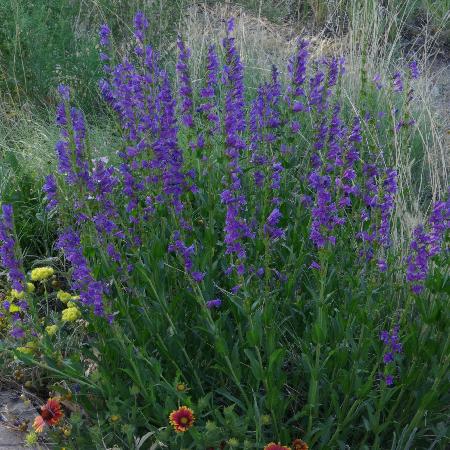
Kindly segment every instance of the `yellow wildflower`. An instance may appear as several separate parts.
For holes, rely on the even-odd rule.
[[[118,415],[111,415],[110,419],[112,423],[113,422],[116,422],[120,420],[120,416]]]
[[[30,341],[26,343],[25,346],[34,350],[37,350],[38,346],[38,343],[35,341]]]
[[[261,420],[263,425],[270,425],[271,423],[271,419],[270,415],[265,414],[267,415],[261,415]]]
[[[29,446],[33,445],[37,443],[38,437],[36,432],[32,431],[26,435],[25,440],[26,445]]]
[[[18,312],[20,311],[20,307],[12,303],[9,308],[9,312],[12,313]]]
[[[66,303],[70,300],[72,299],[72,295],[69,293],[65,292],[61,290],[60,289],[57,293],[57,297],[61,302]]]
[[[18,347],[15,349],[21,353],[27,354],[31,354],[35,351],[33,349],[26,346],[24,347]]]
[[[74,321],[80,318],[81,314],[80,310],[76,307],[70,307],[68,308],[63,310],[62,313],[62,320],[65,321]]]
[[[50,267],[41,267],[39,268],[33,269],[31,273],[31,279],[34,281],[42,281],[47,279],[54,275],[54,269]]]
[[[75,303],[76,302],[71,301],[67,302],[67,308],[76,307],[77,307],[77,304]]]
[[[25,295],[25,293],[24,291],[20,292],[15,289],[12,289],[11,292],[11,297],[15,299],[23,299]]]
[[[45,328],[46,333],[50,336],[54,336],[58,330],[58,326],[56,325],[50,325]]]
[[[33,293],[35,290],[35,285],[33,283],[29,282],[27,284],[27,292],[29,293]]]

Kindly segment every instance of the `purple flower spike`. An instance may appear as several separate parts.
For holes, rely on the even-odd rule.
[[[418,294],[422,292],[424,288],[423,284],[428,275],[430,264],[430,259],[440,253],[446,232],[450,229],[450,194],[446,201],[439,201],[434,204],[432,212],[427,222],[426,226],[420,225],[415,228],[413,235],[414,238],[410,245],[410,249],[411,253],[408,257],[407,281],[412,283],[411,288],[414,293]]]
[[[80,238],[77,232],[70,229],[62,233],[58,238],[57,247],[63,251],[67,259],[71,264],[73,269],[72,276],[72,289],[80,293],[80,299],[83,304],[93,307],[95,315],[103,315],[103,284],[95,280],[89,267],[86,259],[83,254]]]
[[[278,208],[274,208],[268,217],[264,226],[264,230],[267,235],[273,240],[284,236],[284,231],[278,227],[279,222],[282,217],[282,215]]]
[[[235,25],[234,18],[230,18],[227,22],[227,33],[232,33],[234,31]]]
[[[297,52],[293,58],[289,61],[288,70],[291,77],[292,83],[295,89],[293,93],[295,97],[299,96],[304,95],[304,91],[301,87],[306,79],[306,69],[309,55],[308,48],[310,43],[305,40],[299,38],[297,45]]]
[[[19,257],[14,236],[13,209],[11,205],[7,204],[2,204],[2,215],[0,218],[0,261],[4,268],[7,269],[8,277],[11,282],[12,288],[17,290],[19,293],[24,291],[25,277],[22,270],[22,263]]]
[[[222,304],[222,300],[218,299],[213,299],[215,300],[211,300],[206,303],[206,307],[209,309],[216,309],[220,308]]]
[[[14,327],[11,331],[11,336],[15,339],[20,339],[24,337],[25,336],[25,332],[22,328],[18,327]]]
[[[61,97],[63,101],[69,101],[70,99],[70,90],[68,86],[61,84],[58,87],[58,92]]]
[[[99,31],[100,45],[104,47],[109,47],[110,43],[110,42],[111,31],[107,24],[102,24]]]
[[[372,80],[375,85],[377,89],[377,90],[381,90],[383,86],[382,81],[381,83],[381,78],[380,74],[375,74],[375,75]]]
[[[403,81],[400,72],[396,72],[393,77],[393,84],[394,92],[402,92],[404,87],[403,86]]]
[[[204,280],[205,274],[204,272],[193,271],[192,273],[191,271],[191,275],[195,282],[199,283]]]
[[[204,86],[200,91],[200,98],[202,99],[197,111],[203,113],[212,126],[211,129],[211,133],[215,133],[219,131],[219,127],[220,119],[218,113],[217,115],[216,106],[217,102],[215,98],[216,96],[216,87],[218,83],[219,60],[216,51],[215,46],[211,45],[208,50],[206,74],[206,81]]]
[[[185,45],[181,37],[178,37],[177,43],[179,51],[178,61],[176,67],[180,83],[180,96],[182,100],[182,109],[181,111],[183,124],[188,127],[193,127],[193,110],[192,89],[188,66],[188,62],[190,57],[190,50]]]
[[[409,65],[411,76],[414,80],[415,79],[419,78],[420,74],[420,73],[417,62],[416,60],[413,60]]]
[[[194,265],[192,259],[195,253],[195,249],[194,245],[187,246],[181,238],[180,232],[176,231],[173,238],[173,242],[169,245],[168,250],[170,253],[174,253],[180,256],[183,260],[186,272],[190,274],[194,281],[200,283],[204,278],[206,274],[203,272],[193,270]]]
[[[234,26],[230,20],[227,30],[227,34],[223,41],[223,45],[225,52],[225,65],[223,71],[223,82],[226,88],[225,111],[225,124],[226,146],[225,153],[229,161],[228,165],[229,169],[228,186],[221,194],[221,200],[226,207],[225,234],[226,254],[234,255],[240,263],[246,258],[246,252],[243,240],[254,235],[241,215],[247,200],[241,191],[241,179],[242,169],[240,165],[241,152],[245,149],[246,145],[241,133],[246,129],[243,72],[243,67],[234,43],[234,38],[229,35]]]
[[[399,333],[399,327],[397,324],[390,333],[388,331],[384,330],[380,332],[380,339],[385,346],[386,351],[383,356],[383,360],[384,364],[389,365],[393,363],[395,359],[395,355],[403,352],[403,347],[399,340],[398,331]],[[388,386],[393,385],[394,377],[390,374],[385,376],[385,381]]]
[[[58,204],[57,195],[57,189],[56,180],[53,174],[49,175],[45,178],[45,182],[43,186],[43,190],[46,195],[47,204],[46,208],[47,210],[51,210],[55,208]]]

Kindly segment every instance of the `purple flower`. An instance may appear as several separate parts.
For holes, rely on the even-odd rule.
[[[172,96],[168,75],[164,72],[161,89],[159,95],[159,99],[161,106],[161,113],[159,121],[160,127],[159,138],[153,146],[156,162],[161,169],[164,189],[165,194],[172,198],[172,204],[176,212],[180,213],[183,208],[183,205],[180,199],[182,194],[187,186],[185,174],[183,172],[183,155],[181,150],[178,146],[175,108],[176,104]]]
[[[420,73],[417,62],[416,60],[412,60],[409,65],[411,76],[414,80],[415,79],[419,78],[420,74]]]
[[[231,289],[232,294],[236,295],[239,290],[240,290],[242,286],[239,284],[237,285],[236,285],[233,287]]]
[[[289,61],[288,68],[288,72],[290,76],[292,85],[290,89],[294,102],[294,108],[298,111],[303,110],[303,103],[299,100],[306,96],[303,86],[306,76],[306,69],[309,55],[308,48],[310,43],[300,38],[297,43],[297,52]]]
[[[57,194],[57,189],[56,180],[53,174],[49,175],[45,178],[45,182],[43,186],[43,190],[46,195],[47,204],[46,209],[51,210],[54,208],[58,205]]]
[[[61,84],[58,87],[58,92],[61,97],[63,101],[69,101],[70,99],[70,90],[68,86]]]
[[[24,337],[25,335],[25,331],[20,327],[14,327],[11,331],[11,336],[15,339],[20,339]]]
[[[378,90],[381,90],[383,86],[383,84],[381,82],[381,78],[380,74],[376,73],[372,80]]]
[[[396,72],[393,77],[393,86],[394,92],[402,92],[403,90],[403,81],[400,72]]]
[[[206,303],[206,307],[209,309],[213,309],[213,308],[217,309],[221,307],[222,303],[222,300],[218,299],[214,299],[207,302]]]
[[[225,52],[225,65],[223,69],[223,82],[226,88],[225,111],[225,138],[226,148],[225,153],[229,161],[229,170],[228,185],[221,195],[222,202],[226,205],[225,234],[226,254],[233,255],[240,261],[244,261],[246,254],[243,239],[253,235],[247,223],[241,216],[246,200],[241,191],[241,178],[242,170],[240,166],[241,152],[246,146],[241,134],[246,128],[244,100],[243,67],[234,43],[234,38],[229,35],[233,27],[233,21],[229,20],[227,30],[227,34],[223,41],[223,45]]]
[[[219,131],[219,124],[220,120],[216,110],[216,105],[217,101],[215,100],[216,92],[216,88],[218,81],[219,62],[216,51],[215,46],[211,45],[208,49],[206,75],[206,81],[204,86],[200,91],[201,102],[196,111],[203,113],[211,124],[211,133],[215,133]]]
[[[429,270],[429,260],[438,254],[441,250],[445,234],[450,228],[450,195],[446,201],[438,201],[434,204],[432,212],[427,221],[428,232],[423,224],[416,227],[413,233],[414,238],[410,245],[410,254],[407,259],[408,263],[406,280],[412,284],[411,287],[414,293],[418,294],[422,292],[423,288],[423,283],[427,278]]]
[[[204,280],[205,274],[204,272],[194,271],[190,273],[192,274],[191,275],[195,282],[199,283]]]
[[[103,315],[103,286],[101,282],[95,280],[89,267],[88,262],[84,256],[80,239],[79,234],[73,230],[69,229],[60,234],[57,243],[57,248],[61,249],[72,266],[72,282],[71,286],[74,291],[79,292],[81,302],[86,305],[93,306],[95,315]]]
[[[318,69],[316,73],[310,80],[309,106],[316,106],[319,112],[323,111],[326,107],[326,96],[324,92],[324,86],[325,76],[323,72]]]
[[[339,70],[341,64],[343,67],[343,60],[335,57],[334,57],[330,60],[325,62],[328,66],[328,87],[332,87],[332,86],[336,85],[338,77],[340,71]]]
[[[193,127],[193,109],[192,90],[188,66],[188,63],[190,55],[190,49],[187,48],[179,35],[177,42],[179,53],[178,60],[176,67],[180,83],[180,96],[182,100],[182,107],[181,112],[183,124],[188,127]]]
[[[284,231],[278,227],[279,222],[282,217],[282,215],[278,208],[274,208],[268,217],[264,226],[264,230],[267,235],[273,240],[284,236]]]
[[[195,254],[195,249],[194,245],[187,246],[181,238],[180,232],[176,231],[174,234],[172,243],[169,245],[168,250],[170,253],[174,253],[180,256],[184,263],[185,269],[192,277],[198,284],[205,278],[205,273],[203,272],[193,270],[194,265],[192,259]]]
[[[378,269],[379,267],[380,272],[386,272],[388,267],[385,259],[380,258],[381,259],[378,259],[377,263]]]
[[[403,352],[403,347],[399,340],[398,331],[399,333],[399,327],[397,324],[390,333],[388,331],[384,330],[380,332],[380,339],[383,343],[385,347],[385,352],[383,356],[383,360],[384,364],[389,365],[394,362],[395,355]],[[393,376],[390,374],[385,377],[386,384],[391,385],[393,384]]]
[[[2,215],[0,218],[0,259],[1,263],[6,270],[13,289],[14,289],[21,293],[24,289],[25,277],[22,268],[22,263],[16,243],[14,235],[13,208],[8,204],[2,204]]]
[[[78,185],[84,188],[89,187],[90,183],[89,172],[89,163],[85,144],[86,134],[86,130],[83,113],[75,108],[71,108],[68,115],[68,108],[65,102],[69,100],[69,92],[67,87],[60,85],[59,90],[63,101],[58,107],[56,121],[60,128],[61,139],[56,144],[55,148],[58,159],[58,168],[60,173],[65,176],[67,182],[71,185]],[[51,183],[47,186],[51,191],[53,188],[51,180],[47,180]],[[70,129],[72,134],[69,138],[69,130],[68,117],[70,120]]]
[[[99,35],[100,41],[100,45],[104,47],[109,47],[110,43],[110,41],[111,31],[107,24],[104,24],[100,26]]]
[[[134,34],[136,37],[138,41],[143,42],[144,40],[145,32],[147,29],[149,25],[149,23],[146,17],[142,11],[138,11],[135,16],[134,19]]]

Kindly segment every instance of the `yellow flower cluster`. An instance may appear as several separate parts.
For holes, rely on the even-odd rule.
[[[42,281],[47,279],[54,275],[54,269],[50,267],[42,267],[34,269],[33,269],[31,273],[31,279],[34,281]]]
[[[33,354],[37,349],[37,343],[32,341],[25,343],[25,346],[21,347],[17,347],[16,350],[22,353],[27,354]]]
[[[23,299],[25,295],[25,293],[24,291],[20,292],[15,289],[12,289],[11,292],[11,297],[14,299]]]
[[[50,336],[54,336],[58,330],[58,326],[56,325],[50,325],[45,328],[46,333]]]
[[[19,312],[21,311],[20,307],[16,305],[13,303],[11,303],[9,308],[9,312],[12,313]]]
[[[62,320],[65,321],[74,321],[80,318],[81,317],[81,313],[79,309],[75,306],[71,306],[62,311]]]
[[[36,444],[38,440],[38,438],[37,434],[33,431],[26,435],[25,440],[26,445],[29,446]]]
[[[72,295],[69,293],[65,292],[61,290],[60,289],[57,293],[57,297],[61,302],[66,303],[70,300],[72,299]]]

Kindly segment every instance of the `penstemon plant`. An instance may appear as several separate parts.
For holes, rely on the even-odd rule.
[[[42,407],[39,431],[47,429],[68,448],[137,447],[148,438],[156,448],[222,449],[227,448],[290,449],[327,448],[395,449],[445,447],[445,415],[448,410],[448,267],[449,198],[436,203],[427,225],[416,229],[406,265],[391,238],[400,170],[390,165],[388,133],[400,133],[406,141],[415,132],[408,108],[410,96],[402,97],[404,88],[420,75],[414,62],[408,79],[396,72],[389,88],[400,106],[395,113],[368,109],[355,114],[339,93],[346,66],[343,59],[310,60],[308,41],[299,39],[296,53],[289,61],[286,81],[274,66],[269,80],[252,96],[245,91],[244,67],[233,37],[234,20],[228,21],[222,49],[209,46],[203,82],[198,87],[189,76],[190,51],[179,36],[177,65],[178,95],[170,73],[160,67],[158,55],[146,41],[147,18],[139,12],[134,20],[134,48],[122,61],[115,61],[108,25],[100,27],[100,45],[105,74],[99,88],[116,121],[121,140],[116,152],[94,160],[83,113],[72,105],[70,88],[60,85],[56,120],[61,132],[56,149],[58,172],[46,177],[44,192],[60,233],[55,246],[61,257],[54,267],[41,267],[26,274],[16,242],[11,207],[4,204],[0,224],[0,254],[12,288],[3,302],[1,318],[10,334],[2,347],[16,356],[16,363],[34,367],[50,382],[41,389],[55,394],[48,405],[57,405],[58,422],[45,417],[50,406]],[[365,98],[384,88],[378,76],[364,83]],[[63,419],[57,394],[77,404]]]

